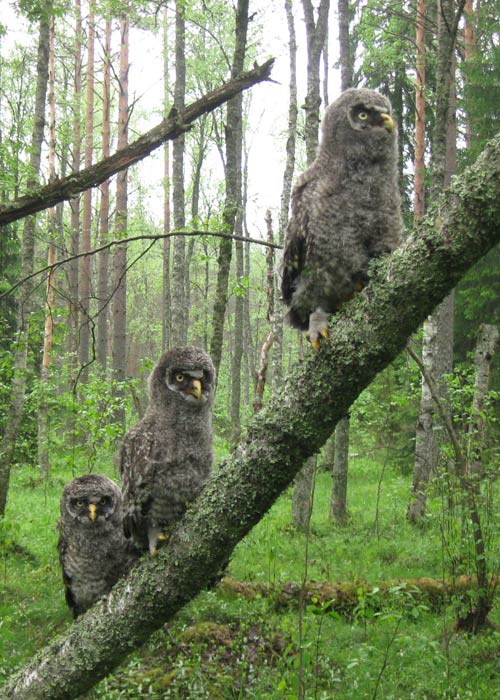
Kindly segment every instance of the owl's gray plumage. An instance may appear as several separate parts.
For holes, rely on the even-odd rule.
[[[397,135],[389,101],[378,92],[367,89],[349,89],[327,108],[322,125],[322,137],[316,158],[309,168],[298,178],[292,194],[291,216],[286,233],[282,267],[282,297],[288,308],[288,320],[292,326],[308,331],[313,346],[318,347],[318,336],[327,334],[328,316],[338,310],[340,305],[366,284],[368,266],[371,259],[392,251],[401,243],[403,230],[398,182],[397,155]]]
[[[82,614],[100,598],[108,592],[120,577],[126,573],[140,554],[124,536],[122,525],[122,496],[119,487],[108,477],[96,474],[88,474],[74,479],[65,486],[60,503],[61,516],[58,522],[59,535],[58,548],[67,602],[75,618]]]
[[[209,356],[203,350],[191,347],[173,349],[162,356],[150,375],[150,402],[143,419],[126,434],[119,455],[118,468],[121,476],[124,501],[124,531],[142,549],[149,549],[152,554],[156,553],[158,540],[167,533],[171,525],[180,519],[185,512],[187,504],[196,498],[210,475],[213,461],[213,438],[211,414],[215,388],[215,369]]]

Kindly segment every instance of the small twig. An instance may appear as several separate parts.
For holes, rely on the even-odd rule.
[[[119,239],[112,240],[103,245],[88,251],[83,252],[73,255],[41,268],[17,282],[4,292],[0,294],[0,299],[7,296],[25,283],[43,273],[58,268],[69,262],[83,257],[97,254],[106,249],[119,245],[135,241],[148,240],[156,241],[175,236],[191,237],[198,236],[210,236],[214,237],[234,240],[238,240],[274,248],[281,249],[281,245],[273,243],[260,239],[251,238],[220,232],[196,230],[192,231],[172,231],[168,233],[158,234],[146,234]]]

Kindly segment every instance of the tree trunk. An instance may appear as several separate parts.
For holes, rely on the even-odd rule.
[[[481,324],[476,345],[475,358],[475,364],[476,368],[472,412],[468,430],[467,449],[467,467],[468,475],[479,481],[484,474],[482,459],[482,447],[484,443],[484,406],[489,386],[490,378],[491,363],[497,347],[499,331],[496,326]]]
[[[407,511],[407,517],[412,522],[421,522],[426,513],[426,495],[428,483],[438,464],[440,452],[440,444],[443,439],[442,427],[438,427],[440,422],[436,411],[436,407],[424,377],[422,376],[420,409],[416,429],[415,457],[413,482],[410,502]],[[453,306],[453,298],[451,294],[423,324],[422,360],[427,370],[436,383],[441,398],[447,396],[446,385],[442,377],[452,370]]]
[[[426,80],[426,58],[425,35],[426,9],[426,0],[418,0],[416,22],[416,47],[417,51],[416,66],[415,139],[414,174],[414,187],[413,214],[414,224],[417,224],[425,213],[425,146],[426,100],[425,96]]]
[[[349,0],[338,0],[338,20],[339,54],[339,62],[341,73],[341,92],[352,87],[353,87],[354,73],[354,58],[351,45],[351,34],[350,30],[351,12],[350,4]]]
[[[163,244],[162,304],[162,351],[164,352],[171,348],[172,325],[171,320],[171,276],[170,271],[171,243],[170,238],[165,238]],[[164,167],[163,198],[163,233],[168,234],[171,229],[170,184],[170,146],[167,140],[164,145],[164,157],[163,161]],[[164,114],[166,120],[170,111],[169,72],[168,10],[165,6],[163,17],[163,79],[164,99],[163,104]]]
[[[327,444],[326,452],[334,457],[330,463],[332,470],[332,491],[330,507],[330,517],[334,518],[338,524],[344,524],[347,519],[347,491],[349,456],[349,417],[345,416],[339,423],[334,433]],[[351,33],[350,29],[351,11],[349,2],[345,0],[339,0],[338,4],[339,44],[341,79],[341,90],[343,91],[353,87],[354,65],[354,57],[351,48]]]
[[[42,360],[40,372],[40,397],[38,411],[38,459],[41,478],[46,479],[50,472],[50,467],[48,443],[49,435],[49,415],[47,399],[47,386],[53,341],[54,329],[53,315],[55,299],[55,270],[51,268],[48,274],[46,292],[45,321]],[[48,148],[49,180],[54,180],[56,173],[55,163],[56,151],[55,67],[55,19],[51,16],[49,27],[49,55],[48,78],[49,130]],[[48,212],[48,232],[49,238],[47,260],[49,265],[54,265],[56,258],[55,241],[57,237],[57,227],[56,208],[51,208]]]
[[[319,110],[321,102],[320,91],[320,60],[327,34],[329,6],[329,0],[321,0],[318,12],[317,23],[314,19],[314,10],[311,0],[302,0],[306,25],[308,62],[307,69],[307,94],[305,102],[306,115],[305,120],[305,137],[306,143],[307,165],[310,165],[316,156],[318,144]],[[297,477],[294,490],[292,509],[292,518],[295,526],[303,530],[310,517],[308,510],[312,504],[312,498],[307,495],[312,493],[313,485],[314,469],[307,463]],[[301,498],[305,499],[303,503],[299,504]]]
[[[127,577],[123,579],[73,626],[37,654],[25,667],[11,677],[0,691],[1,700],[72,700],[93,686],[206,586],[230,555],[237,543],[249,532],[291,482],[306,460],[319,450],[355,399],[404,348],[408,338],[472,265],[500,241],[500,135],[490,142],[476,163],[453,183],[412,237],[387,260],[381,260],[370,281],[370,295],[359,295],[339,312],[320,353],[308,353],[291,374],[279,397],[273,398],[251,421],[240,445],[214,474],[193,508],[187,511],[156,558],[144,556]]]
[[[89,0],[87,52],[86,89],[85,147],[84,152],[84,168],[90,168],[93,160],[94,102],[94,56],[95,34],[95,13],[94,0]],[[79,348],[79,360],[82,370],[79,378],[83,382],[88,382],[88,376],[90,331],[90,256],[85,256],[81,258],[80,273],[80,302],[81,322],[79,330],[80,341]],[[92,199],[92,189],[86,189],[83,198],[82,232],[81,243],[83,252],[91,251]]]
[[[334,455],[332,473],[333,484],[330,511],[330,517],[334,519],[339,525],[345,525],[348,516],[347,507],[347,493],[348,473],[349,451],[349,415],[342,418],[337,425],[335,430],[334,445]]]
[[[29,322],[33,309],[33,282],[23,285],[18,301],[17,322],[17,334],[14,353],[12,386],[8,412],[8,419],[0,448],[0,517],[4,515],[8,494],[10,475],[18,433],[23,413],[27,374]],[[48,79],[49,29],[49,9],[45,7],[40,19],[37,58],[37,74],[33,129],[30,152],[30,168],[31,174],[28,184],[29,189],[36,187],[40,169],[41,152],[45,123],[45,107]],[[22,277],[27,277],[33,272],[36,222],[34,217],[30,216],[24,222],[22,242]]]
[[[261,348],[260,359],[254,398],[253,407],[254,412],[259,411],[262,407],[265,387],[267,379],[268,359],[268,355],[274,340],[272,327]],[[271,324],[274,317],[275,301],[275,287],[274,282],[275,272],[274,249],[268,246],[266,254],[267,284],[267,311],[266,315],[267,319]],[[267,238],[268,242],[273,243],[273,232],[271,212],[267,209],[266,216]]]
[[[186,297],[185,283],[185,266],[190,262],[186,260],[185,249],[185,239],[179,236],[174,238],[173,245],[172,293],[171,302],[172,346],[181,346],[186,344],[188,324],[187,311],[185,303]],[[185,9],[184,2],[177,0],[175,16],[175,71],[174,108],[180,112],[184,107],[185,99],[186,70],[185,57]],[[184,164],[184,155],[185,139],[182,133],[173,142],[173,168],[172,172],[173,202],[173,220],[175,229],[182,229],[185,224]]]
[[[97,358],[101,372],[105,375],[107,364],[108,351],[109,295],[110,291],[108,283],[109,271],[109,249],[105,248],[99,253],[97,295],[99,307],[97,325]],[[111,84],[111,45],[112,27],[111,20],[106,20],[103,66],[103,95],[102,118],[102,159],[109,157],[110,153],[110,106]],[[101,186],[101,197],[99,217],[100,246],[106,245],[109,235],[110,201],[110,183],[107,179]]]
[[[223,215],[224,228],[226,232],[233,233],[238,212],[241,207],[242,129],[242,96],[240,94],[228,101],[227,106],[225,130],[226,160],[226,170],[225,174],[226,194]],[[210,346],[210,352],[217,374],[219,373],[222,355],[224,323],[227,300],[229,275],[232,256],[232,240],[221,240],[217,263],[218,269],[212,321],[212,334]],[[230,77],[234,77],[243,71],[246,49],[248,22],[248,12],[249,0],[238,0],[237,4],[235,22],[235,44]]]
[[[288,220],[289,207],[295,163],[295,157],[297,130],[297,117],[298,113],[296,63],[297,47],[293,13],[291,0],[285,0],[285,7],[289,39],[289,93],[288,124],[286,148],[286,159],[280,205],[278,243],[283,244],[284,234]],[[272,372],[272,387],[273,395],[279,391],[282,381],[283,347],[283,305],[281,299],[279,272],[276,272],[274,285],[275,291],[274,312],[271,322],[271,326],[273,337]]]
[[[475,51],[475,43],[473,19],[474,9],[474,5],[473,0],[466,0],[464,8],[465,21],[464,32],[464,42],[465,54],[464,53],[465,62],[471,60]],[[473,139],[473,125],[470,116],[466,113],[465,138],[465,144],[467,148],[471,147]]]
[[[113,378],[118,384],[113,384],[113,397],[119,400],[124,396],[123,383],[126,377],[127,344],[126,323],[126,289],[127,245],[123,243],[115,248],[113,264],[114,268],[113,327],[112,356]],[[129,61],[129,22],[128,15],[124,13],[120,17],[120,38],[119,85],[118,126],[118,148],[125,148],[128,141],[128,83]],[[126,236],[128,221],[128,170],[122,170],[117,177],[116,192],[115,237],[119,239]],[[125,425],[125,410],[121,400],[120,405],[115,409],[114,418],[115,422]]]
[[[81,73],[82,51],[81,47],[82,37],[81,0],[75,0],[75,12],[76,18],[74,56],[73,126],[72,132],[72,160],[71,167],[73,172],[79,172],[81,160],[81,100],[82,82]],[[68,266],[68,325],[69,329],[68,336],[68,352],[69,356],[68,379],[68,387],[70,391],[74,389],[77,373],[79,336],[78,332],[79,314],[78,306],[79,294],[79,259],[73,259]],[[70,255],[74,256],[80,253],[80,197],[76,196],[70,200],[71,220],[70,226],[71,230]],[[72,427],[68,426],[71,432]]]
[[[456,109],[454,52],[458,22],[463,6],[454,14],[454,0],[439,3],[438,20],[438,64],[436,94],[436,107],[431,168],[431,188],[433,199],[449,182],[456,166],[456,126],[455,115]],[[422,378],[422,396],[416,434],[414,475],[411,498],[407,511],[407,517],[412,522],[419,522],[425,516],[427,483],[436,467],[440,452],[439,447],[440,431],[435,429],[435,405]],[[452,292],[443,303],[424,324],[424,334],[422,356],[430,374],[436,382],[441,400],[447,403],[447,391],[442,376],[452,371],[453,355],[454,296]]]
[[[318,145],[319,111],[321,103],[320,88],[320,67],[321,55],[324,48],[328,29],[329,0],[320,0],[316,22],[314,16],[314,7],[311,0],[302,0],[307,38],[307,93],[304,106],[305,112],[305,137],[307,161],[308,166],[315,159]]]

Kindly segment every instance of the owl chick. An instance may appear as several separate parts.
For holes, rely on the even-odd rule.
[[[124,500],[124,532],[143,550],[149,549],[152,555],[156,554],[159,541],[167,538],[170,527],[183,516],[188,503],[196,498],[210,475],[213,461],[213,436],[211,414],[215,388],[215,369],[207,353],[195,347],[184,347],[171,350],[162,356],[153,370],[149,380],[150,402],[143,419],[126,434],[118,456],[118,469],[121,476]]]
[[[312,346],[318,349],[320,336],[328,336],[328,318],[368,282],[367,271],[370,260],[394,250],[401,242],[403,228],[397,166],[397,132],[389,101],[378,92],[368,89],[348,89],[327,108],[322,125],[322,137],[316,158],[311,165],[298,179],[292,193],[291,215],[286,232],[282,266],[282,297],[288,308],[287,319],[292,326],[307,331]]]
[[[75,618],[82,614],[101,597],[109,592],[118,579],[126,573],[140,554],[124,536],[122,526],[122,498],[120,489],[110,478],[96,474],[89,474],[74,479],[65,486],[60,503],[61,516],[58,522],[59,536],[58,544],[59,558],[62,569],[67,603]]]

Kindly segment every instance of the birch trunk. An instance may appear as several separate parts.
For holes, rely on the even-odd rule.
[[[112,314],[113,318],[112,358],[113,379],[119,384],[113,384],[113,398],[120,400],[123,395],[123,383],[126,377],[127,346],[126,319],[126,295],[127,245],[124,243],[115,247],[113,263],[114,281],[113,287],[114,291]],[[120,18],[120,46],[119,79],[118,132],[118,148],[125,148],[128,141],[128,83],[129,61],[129,21],[126,7]],[[115,235],[117,239],[126,237],[128,221],[128,170],[118,172],[116,188]],[[114,420],[124,426],[125,422],[125,410],[121,404],[115,409]]]
[[[72,700],[91,688],[207,585],[238,543],[264,515],[307,460],[320,449],[355,399],[404,348],[408,338],[472,265],[500,241],[500,135],[489,143],[475,165],[458,177],[410,239],[376,270],[370,282],[370,295],[360,295],[341,310],[320,353],[309,353],[290,375],[281,393],[254,416],[240,445],[213,476],[194,507],[190,509],[171,534],[170,540],[154,559],[146,555],[135,568],[75,624],[36,655],[25,667],[8,679],[0,692],[1,700]]]

